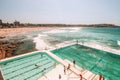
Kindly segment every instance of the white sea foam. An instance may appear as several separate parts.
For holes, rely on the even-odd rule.
[[[67,31],[65,30],[59,29],[56,29],[52,30],[44,32],[45,33],[63,33]]]
[[[105,51],[110,52],[117,54],[119,54],[120,56],[120,50],[119,50],[112,48],[109,46],[96,42],[97,41],[86,42],[87,40],[84,39],[85,41],[84,43],[80,42],[82,44],[86,46],[98,49]],[[36,43],[36,49],[41,50],[48,48],[50,48],[50,46],[48,46],[42,38],[42,36],[47,36],[45,35],[40,35],[39,33],[38,37],[34,38],[34,42]],[[75,28],[77,27],[73,28],[64,28],[56,29],[48,31],[43,32],[44,34],[47,33],[47,34],[51,33],[55,34],[53,33],[66,33],[67,31],[70,32],[75,32],[80,31],[81,28]],[[60,46],[60,45],[59,44],[59,46]]]
[[[43,50],[48,48],[49,47],[44,41],[42,38],[42,36],[46,36],[47,35],[43,35],[39,34],[37,38],[36,36],[34,39],[34,43],[36,44],[36,49],[39,50]]]
[[[117,43],[120,47],[120,41],[118,39]]]
[[[70,28],[66,28],[54,29],[49,31],[43,32],[46,33],[59,33],[72,32],[76,32],[80,30],[81,28],[76,27],[74,28],[68,27]]]
[[[68,32],[77,32],[82,28],[78,28],[76,27],[74,28],[67,28],[71,31]]]

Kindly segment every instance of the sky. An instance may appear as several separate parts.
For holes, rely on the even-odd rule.
[[[22,23],[43,23],[58,24],[97,24],[108,23],[113,24],[120,25],[120,0],[0,0],[0,20],[1,18],[3,22],[13,22],[16,20],[21,22]]]

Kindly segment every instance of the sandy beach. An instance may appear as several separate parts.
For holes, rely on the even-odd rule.
[[[0,35],[1,37],[6,36],[12,35],[20,33],[28,32],[32,31],[45,30],[52,29],[54,27],[32,27],[24,28],[26,27],[22,28],[10,28],[0,29]],[[54,28],[56,28],[55,26]]]

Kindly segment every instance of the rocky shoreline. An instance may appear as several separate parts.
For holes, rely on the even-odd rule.
[[[21,44],[25,44],[24,43],[23,41],[18,41],[10,40],[6,40],[2,39],[4,40],[0,40],[0,59],[3,59],[9,57],[11,57],[15,54],[13,54],[18,48]]]
[[[37,27],[33,28],[12,28],[4,29],[0,29],[0,59],[2,59],[10,57],[21,54],[27,53],[33,51],[37,50],[35,49],[35,45],[32,40],[28,39],[29,40],[24,40],[26,37],[24,35],[20,36],[19,34],[28,32],[37,31],[44,30],[53,29],[50,27]]]

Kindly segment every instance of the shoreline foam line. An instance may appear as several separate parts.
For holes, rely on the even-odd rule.
[[[45,42],[42,38],[42,36],[46,36],[47,35],[43,35],[39,34],[38,36],[33,39],[33,41],[35,44],[35,48],[38,50],[43,50],[48,48],[50,46],[48,46],[46,42],[45,44]]]
[[[48,49],[49,51],[57,49],[64,47],[70,46],[76,43],[72,41],[65,41],[65,42],[57,44],[56,46],[55,44],[55,47],[51,49],[51,48]]]

